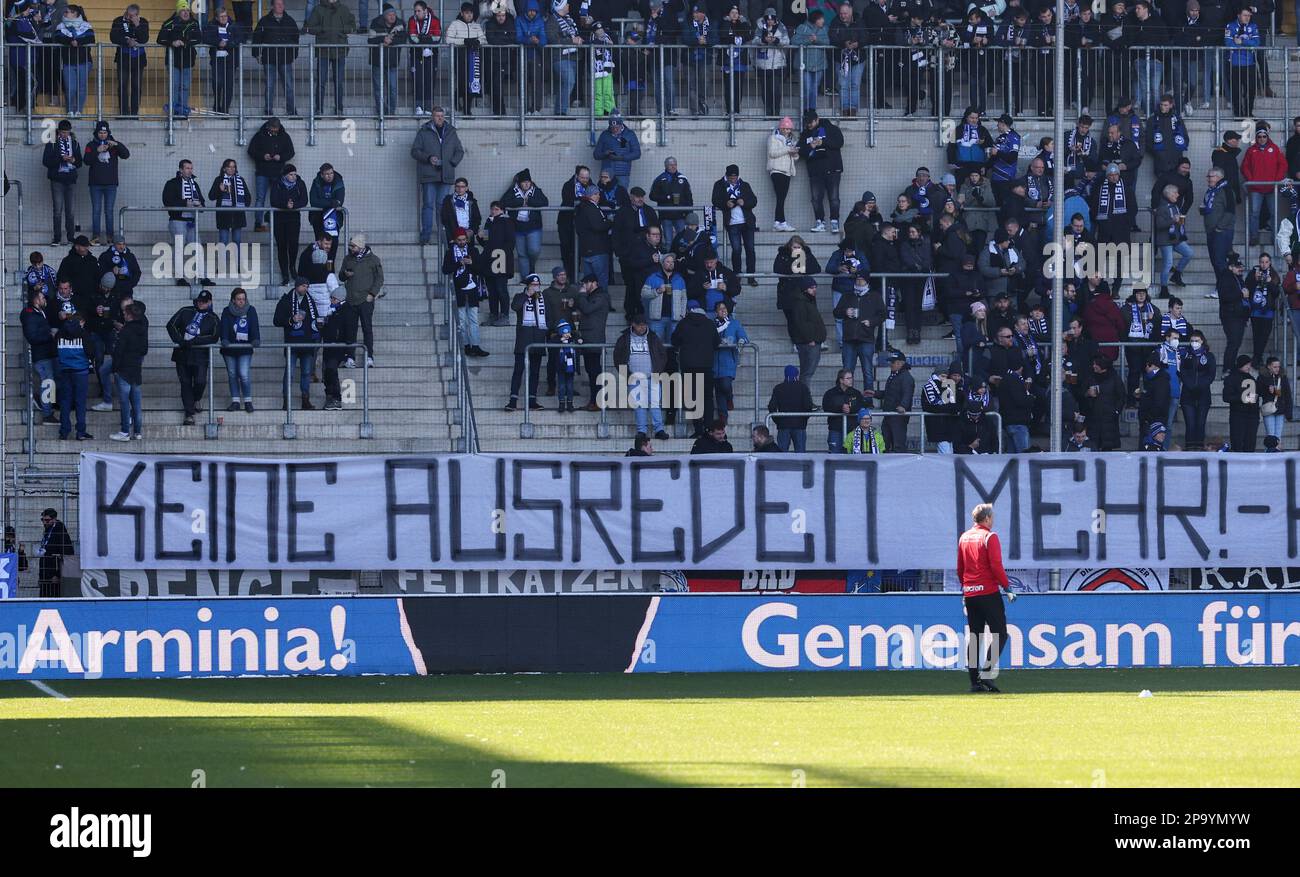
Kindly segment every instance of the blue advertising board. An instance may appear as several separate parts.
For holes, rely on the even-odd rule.
[[[409,674],[416,672],[397,599],[309,598],[287,599],[215,599],[10,601],[0,615],[0,679],[145,678],[238,676]]]
[[[19,582],[19,559],[17,553],[0,553],[0,599],[16,598],[18,594]]]
[[[899,669],[955,669],[965,667],[965,621],[960,595],[908,594],[855,597],[812,595],[663,597],[651,609],[629,672],[688,672]],[[1300,596],[1281,594],[1122,593],[1108,594],[1055,593],[1026,595],[1008,607],[1008,643],[1002,661],[1003,668],[1047,668],[1210,667],[1300,665]]]

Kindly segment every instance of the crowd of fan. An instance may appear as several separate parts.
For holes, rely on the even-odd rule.
[[[406,18],[386,2],[371,20],[368,0],[360,0],[357,11],[339,0],[308,0],[302,27],[278,0],[254,23],[251,2],[218,3],[214,13],[182,0],[155,33],[135,3],[109,26],[120,114],[137,115],[150,45],[166,49],[171,111],[188,118],[194,69],[205,56],[211,110],[223,114],[231,110],[244,45],[263,70],[264,115],[273,115],[276,93],[282,90],[287,115],[297,115],[293,68],[306,34],[315,40],[314,113],[343,116],[349,33],[365,34],[375,114],[397,113],[399,77],[416,115],[430,115],[444,76],[458,113],[471,116],[477,102],[490,99],[492,114],[501,115],[516,96],[530,115],[549,105],[556,116],[588,101],[597,118],[621,104],[634,116],[647,112],[652,91],[655,111],[673,115],[680,96],[684,113],[705,116],[719,96],[725,112],[737,111],[750,95],[768,117],[816,106],[823,92],[837,95],[841,115],[852,117],[865,105],[892,110],[889,98],[902,99],[910,116],[928,96],[933,110],[949,115],[954,97],[983,111],[990,93],[1017,115],[1032,97],[1040,116],[1052,112],[1056,4],[1042,0],[869,0],[855,4],[831,0],[774,5],[768,0],[707,0],[487,0],[464,3],[445,25],[425,0],[417,0]],[[1135,92],[1144,113],[1168,90],[1190,116],[1197,101],[1208,109],[1217,72],[1237,117],[1253,116],[1256,93],[1273,96],[1266,47],[1277,24],[1273,0],[1139,0],[1096,5],[1071,0],[1065,4],[1066,42],[1070,57],[1067,98],[1084,115],[1094,100],[1110,107],[1120,95]],[[96,34],[82,7],[53,0],[19,0],[6,5],[10,104],[21,112],[38,93],[61,98],[73,119],[84,111]],[[439,52],[452,50],[450,73],[440,73]],[[1222,48],[1218,64],[1196,49]],[[877,50],[874,75],[868,79],[869,50]],[[863,80],[875,83],[864,99]]]

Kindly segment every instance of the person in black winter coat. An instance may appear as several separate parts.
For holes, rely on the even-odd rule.
[[[286,166],[296,154],[293,141],[277,117],[270,117],[249,140],[247,151],[255,166],[255,205],[259,208],[265,207],[273,185],[277,185],[284,175]],[[270,213],[258,211],[255,220],[255,231],[262,232],[267,230]],[[305,189],[302,203],[306,203]]]
[[[915,383],[905,356],[900,353],[892,355],[890,363],[890,374],[883,391],[879,394],[882,412],[886,414],[882,429],[889,452],[898,453],[907,452],[907,429],[910,418],[906,413],[911,411],[915,394]]]
[[[711,200],[720,224],[725,227],[731,251],[731,267],[734,272],[741,273],[741,256],[743,250],[746,273],[752,274],[756,272],[755,232],[756,222],[754,211],[758,199],[749,183],[741,178],[738,165],[732,164],[726,167],[724,177],[714,183],[711,196]],[[757,279],[750,277],[748,283],[752,286],[758,286]]]
[[[482,244],[482,263],[479,272],[486,285],[492,326],[508,325],[510,298],[508,288],[515,271],[515,250],[518,237],[515,221],[505,212],[501,201],[494,201],[490,203],[489,214],[478,236]]]
[[[854,385],[854,372],[849,369],[841,369],[837,374],[836,383],[823,394],[821,410],[829,414],[838,414],[842,417],[827,417],[828,435],[827,440],[829,453],[844,453],[843,444],[846,427],[851,430],[855,425],[856,412],[872,405]]]
[[[101,120],[96,123],[92,139],[85,147],[84,161],[88,171],[88,182],[92,205],[92,230],[91,245],[101,244],[101,216],[107,235],[106,240],[113,237],[115,229],[115,203],[119,183],[118,162],[130,158],[130,152],[126,145],[116,141],[107,122]]]
[[[677,354],[684,389],[688,399],[692,396],[698,401],[694,411],[687,409],[688,419],[693,419],[693,437],[703,436],[706,425],[714,422],[713,369],[715,354],[720,344],[716,323],[699,307],[692,307],[683,319],[677,323],[672,332],[671,343]],[[699,416],[690,418],[691,412]]]
[[[350,343],[355,341],[355,317],[352,307],[346,300],[346,290],[342,286],[330,291],[332,311],[323,321],[321,327],[321,341],[327,343]],[[342,395],[338,369],[351,352],[348,348],[322,347],[322,379],[325,395],[324,410],[342,410]]]
[[[308,206],[308,192],[305,184],[300,178],[294,165],[286,163],[283,176],[271,185],[270,202],[275,211],[274,234],[281,285],[288,285],[297,262],[301,223],[301,210]]]
[[[965,409],[966,394],[960,362],[954,361],[945,372],[936,370],[922,388],[921,401],[923,411],[930,416],[925,418],[925,429],[927,440],[935,443],[940,453],[953,453],[955,444],[959,438],[959,418]]]
[[[78,235],[73,242],[72,248],[60,263],[57,273],[57,280],[61,282],[66,281],[71,284],[74,299],[85,302],[94,294],[101,276],[97,259],[89,251],[89,240],[83,235]]]
[[[1033,419],[1034,398],[1022,373],[1024,367],[1019,367],[1002,375],[996,390],[1003,426],[1012,439],[1012,447],[1015,453],[1023,453],[1029,449],[1029,425]]]
[[[516,328],[514,346],[514,369],[511,381],[509,401],[505,407],[506,412],[518,409],[518,399],[525,368],[528,374],[528,405],[531,410],[541,410],[544,406],[540,403],[537,392],[543,348],[529,349],[529,344],[549,342],[560,321],[565,319],[558,296],[542,289],[541,279],[536,273],[525,277],[525,289],[514,296],[511,306],[516,316]]]
[[[815,410],[808,386],[799,379],[799,369],[793,365],[786,365],[784,372],[784,380],[773,388],[767,409],[773,415],[773,421],[777,429],[776,445],[783,451],[806,452],[806,438],[808,417],[780,416],[785,412],[809,412]]]
[[[1151,353],[1144,368],[1140,386],[1136,392],[1138,397],[1139,435],[1146,435],[1151,425],[1156,422],[1163,422],[1168,413],[1171,395],[1170,380],[1168,372],[1163,368],[1158,353]]]
[[[35,552],[39,560],[38,576],[39,580],[39,596],[44,599],[61,597],[62,573],[64,558],[76,554],[75,548],[64,522],[58,520],[57,511],[52,508],[46,508],[41,515],[41,521],[44,528],[41,541]]]
[[[441,225],[447,237],[447,243],[451,242],[453,231],[458,228],[464,228],[469,231],[471,237],[476,237],[482,225],[482,216],[475,194],[469,189],[468,180],[462,177],[455,181],[452,192],[443,199],[439,213]]]
[[[308,280],[300,277],[295,282],[294,288],[286,292],[279,300],[273,318],[273,325],[282,328],[285,344],[308,345],[321,340],[322,321],[314,299],[308,292]],[[318,348],[311,346],[298,346],[291,349],[290,367],[285,370],[282,388],[282,404],[284,411],[289,409],[289,387],[294,369],[298,374],[302,410],[315,410],[310,398],[311,377],[314,372]]]
[[[707,431],[697,437],[690,451],[690,455],[717,454],[727,454],[734,453],[734,449],[726,437],[726,423],[722,421],[717,421],[710,424]]]
[[[110,438],[117,441],[126,441],[142,436],[142,411],[141,388],[143,381],[143,362],[149,348],[148,333],[148,322],[145,317],[145,304],[133,301],[123,309],[123,322],[117,334],[112,352],[112,360],[121,411],[121,430]]]
[[[46,423],[58,422],[49,399],[49,394],[45,393],[45,381],[54,381],[57,369],[57,350],[51,325],[46,313],[47,303],[45,294],[39,289],[28,292],[28,304],[21,313],[20,320],[24,337],[29,348],[35,378],[32,382],[33,395]]]
[[[212,296],[205,288],[194,298],[194,304],[180,308],[167,323],[166,329],[174,345],[172,356],[180,383],[181,397],[184,413],[183,425],[194,425],[194,416],[202,410],[199,405],[206,389],[209,358],[206,348],[219,342],[219,322],[211,308]]]
[[[584,197],[578,201],[574,217],[574,226],[577,242],[580,272],[584,276],[589,273],[597,275],[603,288],[608,288],[612,247],[609,234],[611,222],[606,213],[599,208],[600,189],[595,185],[589,186]]]
[[[1235,361],[1235,369],[1224,379],[1222,397],[1229,406],[1230,451],[1239,452],[1255,452],[1260,418],[1260,397],[1257,380],[1252,372],[1252,362],[1249,356],[1241,355]]]
[[[58,123],[55,137],[43,147],[42,162],[51,185],[53,228],[52,246],[58,246],[61,242],[61,223],[65,225],[68,242],[74,240],[76,226],[74,192],[79,169],[84,163],[82,148],[73,135],[71,122],[65,119]]]
[[[830,220],[830,229],[834,234],[839,232],[840,201],[839,190],[843,169],[841,152],[844,144],[843,134],[838,126],[820,118],[815,108],[809,108],[804,111],[803,120],[804,126],[798,141],[799,157],[806,162],[815,219],[814,231],[824,231],[826,214],[823,209],[823,199],[828,203]]]
[[[1181,387],[1180,403],[1185,426],[1185,447],[1196,448],[1204,444],[1206,439],[1206,423],[1211,406],[1211,385],[1217,377],[1217,360],[1210,350],[1203,333],[1199,330],[1192,330],[1190,338],[1189,351],[1182,359],[1179,372]]]
[[[112,245],[102,252],[97,261],[98,274],[112,273],[115,277],[115,290],[119,295],[132,293],[141,278],[141,269],[136,255],[126,245],[125,236],[115,233],[112,240]]]

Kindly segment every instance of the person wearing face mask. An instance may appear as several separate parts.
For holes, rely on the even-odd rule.
[[[1167,414],[1164,419],[1171,436],[1175,423],[1175,416],[1180,406],[1181,390],[1182,392],[1180,373],[1182,359],[1189,352],[1182,347],[1179,332],[1172,328],[1165,332],[1162,343],[1157,352],[1163,367],[1169,376],[1170,390],[1170,398]]]
[[[1205,443],[1206,424],[1212,401],[1211,386],[1217,376],[1217,360],[1207,345],[1204,333],[1194,329],[1190,334],[1188,354],[1182,358],[1180,367],[1181,401],[1182,412],[1185,425],[1185,446],[1196,447]]]
[[[1263,362],[1265,351],[1271,337],[1277,303],[1281,290],[1281,279],[1273,269],[1269,254],[1261,254],[1257,265],[1252,270],[1246,279],[1246,285],[1249,292],[1249,316],[1252,334],[1254,362]]]

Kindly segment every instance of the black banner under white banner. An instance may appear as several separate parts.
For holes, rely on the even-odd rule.
[[[993,502],[1007,566],[1024,567],[1300,566],[1300,454],[1200,454],[1184,453],[992,456],[853,456],[787,455],[632,458],[503,455],[357,457],[277,459],[83,454],[80,474],[81,564],[89,569],[304,569],[321,570],[444,569],[706,569],[941,568],[954,566],[956,540],[976,503]]]

